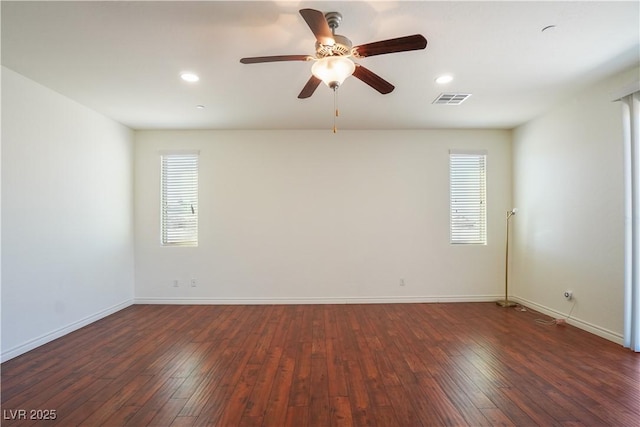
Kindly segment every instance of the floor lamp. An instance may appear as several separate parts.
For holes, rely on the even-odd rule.
[[[511,217],[516,214],[517,210],[515,208],[506,212],[506,233],[505,256],[505,292],[504,299],[496,301],[496,304],[502,307],[513,307],[518,305],[514,302],[509,301],[508,296],[508,277],[509,255],[509,225]]]

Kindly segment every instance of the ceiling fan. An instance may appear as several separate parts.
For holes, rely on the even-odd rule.
[[[315,61],[312,67],[312,75],[297,97],[301,99],[310,97],[322,81],[335,91],[349,75],[353,75],[382,94],[387,94],[393,91],[395,87],[390,83],[368,69],[352,60],[352,58],[359,59],[377,55],[424,49],[428,43],[424,36],[418,34],[364,44],[353,47],[351,41],[343,35],[334,34],[342,19],[342,15],[337,12],[329,12],[324,14],[320,11],[312,9],[301,9],[299,12],[316,37],[315,55],[284,55],[241,58],[240,63],[247,64],[286,61]]]

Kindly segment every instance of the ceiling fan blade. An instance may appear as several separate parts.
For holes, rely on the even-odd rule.
[[[393,91],[395,87],[390,83],[385,80],[376,74],[366,68],[362,66],[357,64],[354,73],[353,71],[353,76],[359,79],[376,90],[382,94],[387,94]]]
[[[321,82],[322,81],[318,78],[312,75],[305,85],[304,87],[298,96],[299,99],[309,98],[315,91]]]
[[[312,9],[301,9],[299,12],[312,31],[319,43],[323,45],[331,46],[335,44],[333,33],[326,20],[324,14],[320,11]]]
[[[353,48],[356,57],[367,57],[376,55],[400,52],[423,49],[427,46],[427,41],[424,36],[418,34],[386,40],[360,45]]]
[[[241,58],[240,62],[244,64],[249,64],[270,62],[289,61],[305,61],[313,59],[313,57],[308,55],[280,55],[278,56],[250,57],[246,58]]]

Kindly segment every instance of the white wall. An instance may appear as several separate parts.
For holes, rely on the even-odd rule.
[[[132,303],[134,286],[133,229],[133,131],[8,69],[2,68],[2,299],[2,359],[6,360]]]
[[[499,297],[504,281],[504,212],[511,207],[511,131],[338,131],[311,131],[136,131],[135,191],[136,195],[136,302],[298,302],[488,300]],[[159,245],[159,151],[170,149],[200,149],[200,245],[196,248],[166,248]],[[461,247],[449,245],[448,152],[449,148],[488,148],[488,246]],[[187,282],[196,277],[198,286],[192,289]],[[180,280],[180,288],[170,286],[174,279]]]
[[[512,291],[522,301],[555,316],[567,316],[570,311],[576,325],[620,343],[623,327],[624,257],[624,218],[623,143],[621,107],[612,101],[612,93],[638,76],[638,68],[610,78],[591,87],[514,131],[513,160],[514,190],[514,205],[520,209],[513,222],[514,233]],[[563,298],[565,289],[574,290],[575,306]]]

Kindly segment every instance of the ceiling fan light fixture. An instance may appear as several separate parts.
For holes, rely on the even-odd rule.
[[[318,59],[313,65],[311,70],[313,75],[325,83],[329,88],[336,88],[340,86],[348,76],[352,75],[355,70],[355,63],[347,57],[339,56],[330,56],[324,58]]]

